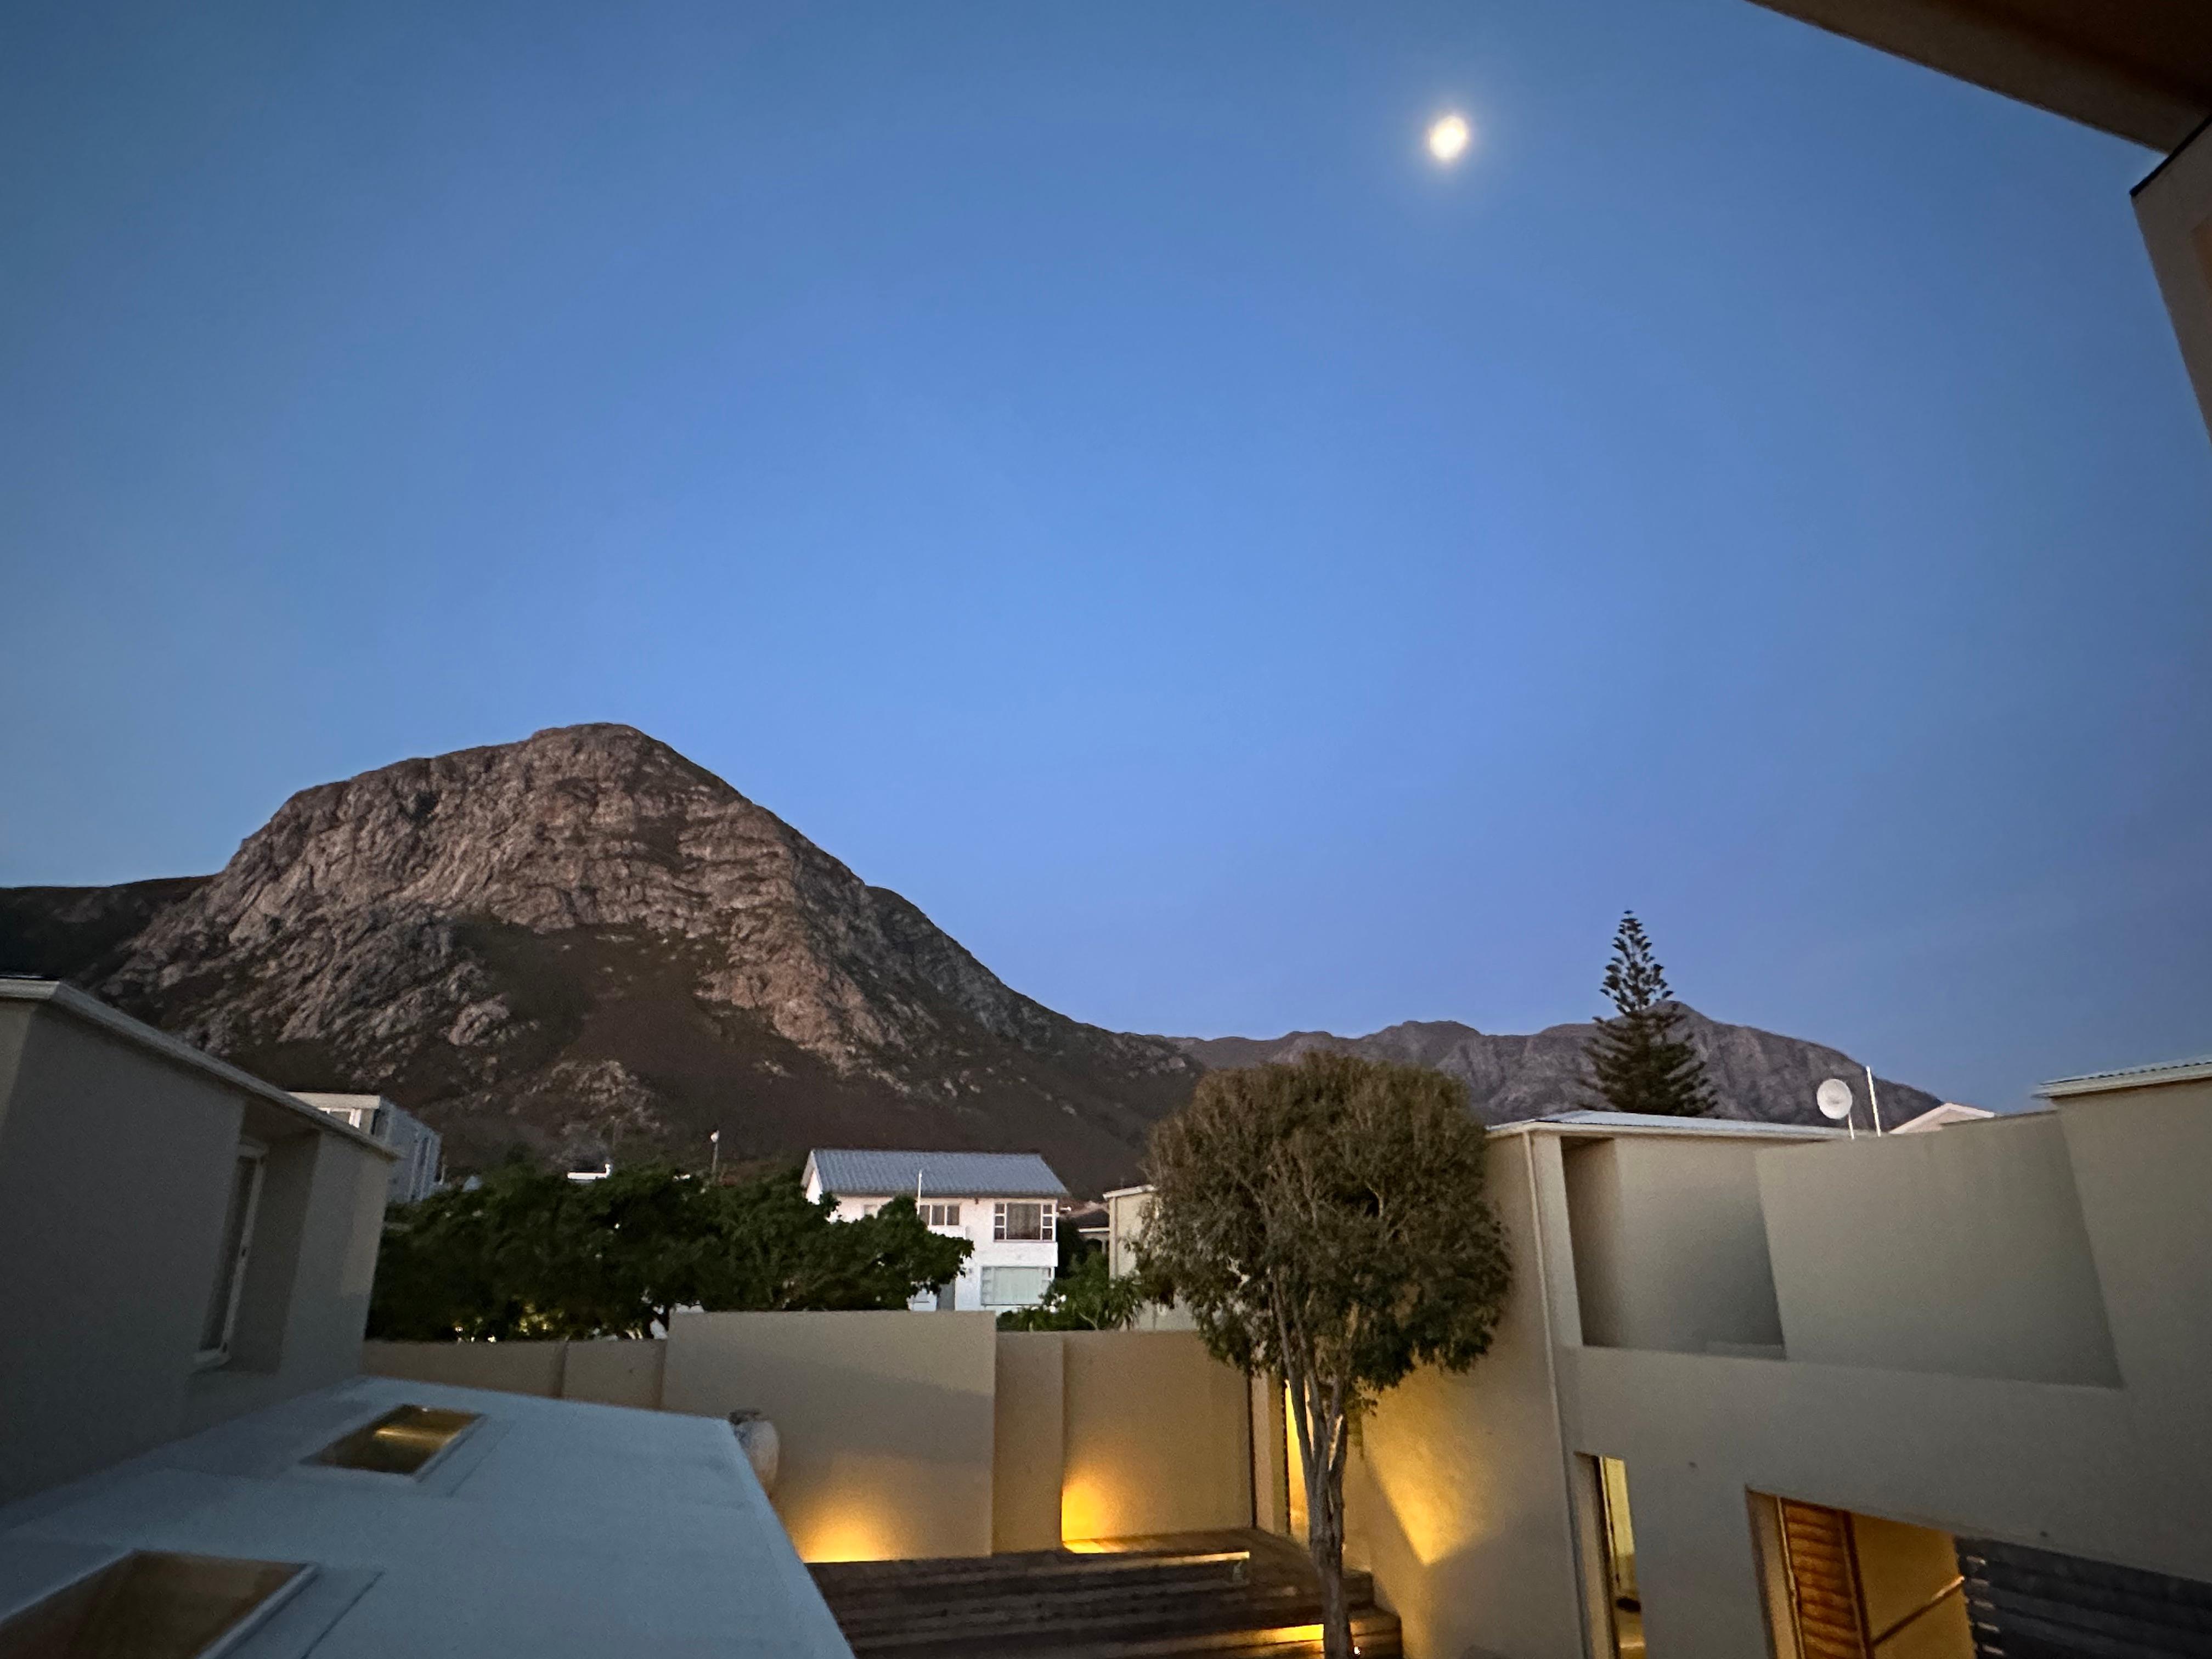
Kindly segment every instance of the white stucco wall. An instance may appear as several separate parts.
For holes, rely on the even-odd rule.
[[[1752,1152],[1789,1358],[1679,1351],[1680,1288],[1663,1263],[1649,1277],[1619,1261],[1605,1293],[1626,1297],[1585,1333],[1567,1165],[1577,1159],[1619,1218],[1675,1203],[1689,1212],[1650,1237],[1735,1237],[1741,1227],[1711,1210],[1715,1189],[1739,1186],[1745,1142],[1678,1137],[1662,1157],[1591,1156],[1588,1135],[1547,1126],[1498,1134],[1490,1154],[1493,1195],[1515,1255],[1516,1290],[1492,1352],[1464,1377],[1419,1375],[1390,1395],[1363,1431],[1348,1495],[1353,1546],[1406,1625],[1408,1652],[1554,1659],[1585,1655],[1595,1609],[1582,1595],[1595,1522],[1577,1457],[1616,1456],[1626,1465],[1645,1628],[1652,1653],[1768,1659],[1750,1495],[1774,1494],[1957,1535],[1981,1535],[2212,1583],[2212,1528],[2200,1500],[2211,1479],[2212,1209],[2212,1085],[2138,1088],[2064,1102],[2051,1115],[1955,1126],[1931,1136],[1756,1146]],[[1588,1335],[1639,1334],[1662,1346],[1590,1343]]]
[[[1000,1312],[1010,1307],[1035,1304],[1058,1264],[1057,1238],[1031,1241],[995,1240],[995,1205],[1006,1202],[1042,1204],[1050,1214],[1058,1207],[1052,1199],[1005,1200],[969,1196],[957,1199],[933,1197],[921,1200],[925,1204],[957,1204],[960,1216],[959,1224],[933,1226],[932,1231],[945,1237],[966,1238],[975,1248],[955,1282],[955,1310]],[[1024,1302],[985,1301],[983,1270],[1000,1267],[1025,1268],[1038,1273],[1037,1292]],[[832,1215],[837,1220],[858,1220],[874,1212],[893,1195],[838,1196]],[[936,1307],[934,1298],[924,1297],[913,1304],[917,1311]],[[810,1190],[809,1197],[819,1199],[818,1190]]]

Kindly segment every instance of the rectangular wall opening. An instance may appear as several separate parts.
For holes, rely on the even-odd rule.
[[[417,1475],[480,1419],[477,1413],[405,1404],[325,1447],[310,1461],[324,1466],[402,1476]]]
[[[203,1365],[221,1365],[229,1359],[252,1243],[264,1173],[265,1149],[254,1141],[241,1141],[235,1156],[227,1199],[216,1276],[204,1317],[198,1358]]]
[[[1796,1659],[1974,1659],[1976,1651],[1955,1540],[1942,1531],[1785,1498],[1758,1498],[1762,1547],[1775,1556],[1765,1576],[1770,1620],[1780,1649],[1793,1650]]]
[[[1583,1457],[1587,1487],[1595,1511],[1595,1556],[1588,1571],[1595,1582],[1589,1586],[1593,1600],[1602,1603],[1602,1620],[1597,1633],[1601,1652],[1611,1659],[1644,1659],[1646,1651],[1641,1598],[1638,1581],[1635,1540],[1625,1462],[1614,1457]]]

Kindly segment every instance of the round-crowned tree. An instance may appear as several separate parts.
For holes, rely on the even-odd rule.
[[[1510,1286],[1510,1262],[1500,1228],[1486,1196],[1486,1137],[1460,1083],[1438,1073],[1328,1052],[1296,1061],[1203,1076],[1188,1106],[1154,1130],[1148,1164],[1157,1196],[1138,1247],[1140,1270],[1161,1293],[1172,1290],[1214,1356],[1285,1391],[1305,1481],[1310,1552],[1322,1583],[1324,1650],[1330,1659],[1350,1659],[1352,1650],[1343,1583],[1344,1477],[1353,1423],[1419,1366],[1463,1371],[1487,1351]]]

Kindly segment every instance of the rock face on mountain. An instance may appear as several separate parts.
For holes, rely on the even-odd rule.
[[[572,1160],[659,1150],[698,1158],[717,1127],[725,1160],[793,1157],[821,1143],[1038,1149],[1080,1191],[1128,1177],[1151,1122],[1185,1098],[1199,1068],[1169,1043],[1079,1024],[1011,990],[905,899],[866,883],[778,818],[663,744],[624,726],[544,731],[525,742],[403,763],[295,795],[214,878],[108,890],[24,889],[0,895],[0,968],[64,974],[128,1011],[290,1088],[376,1090],[422,1113],[449,1136],[449,1159],[483,1161],[516,1143]]]
[[[1210,1069],[1260,1064],[1327,1048],[1438,1069],[1467,1082],[1475,1112],[1490,1124],[1516,1121],[1560,1111],[1603,1107],[1586,1082],[1583,1054],[1595,1025],[1585,1023],[1556,1025],[1529,1036],[1489,1036],[1462,1023],[1407,1022],[1360,1037],[1344,1038],[1325,1032],[1295,1032],[1273,1040],[1173,1038],[1169,1041]],[[1723,1117],[1827,1126],[1814,1102],[1820,1082],[1832,1076],[1850,1084],[1856,1105],[1852,1121],[1860,1129],[1872,1128],[1863,1067],[1838,1050],[1749,1027],[1721,1024],[1684,1006],[1681,1030],[1706,1063]],[[1882,1121],[1893,1127],[1940,1103],[1936,1097],[1905,1085],[1879,1079],[1877,1085]]]
[[[1492,1123],[1595,1103],[1579,1085],[1585,1024],[1498,1037],[1453,1023],[1403,1024],[1359,1039],[1300,1032],[1272,1041],[1171,1039],[1114,1033],[1070,1020],[1012,991],[902,897],[869,885],[782,821],[665,745],[625,726],[544,731],[524,742],[405,762],[295,794],[218,874],[94,888],[0,889],[0,969],[69,978],[119,1006],[290,1089],[381,1091],[447,1133],[449,1162],[481,1165],[517,1146],[575,1164],[657,1152],[700,1163],[716,1129],[726,1163],[794,1160],[817,1145],[1036,1150],[1080,1193],[1133,1182],[1149,1127],[1186,1099],[1202,1068],[1256,1063],[1325,1045],[1437,1066],[1467,1080],[1478,1113]],[[1834,1050],[1689,1014],[1691,1036],[1708,1060],[1727,1115],[1814,1121],[1813,1088],[1831,1074],[1863,1085],[1856,1064]],[[1936,1104],[1933,1097],[1891,1083],[1882,1102],[1893,1121]]]

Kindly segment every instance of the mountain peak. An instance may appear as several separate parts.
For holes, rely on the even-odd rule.
[[[1012,991],[902,896],[864,883],[844,865],[719,777],[636,727],[611,723],[549,728],[522,741],[404,761],[295,793],[222,869],[154,916],[96,985],[101,995],[288,1085],[373,1088],[429,1113],[468,1152],[519,1139],[566,1153],[625,1134],[668,1145],[749,1117],[762,1094],[936,1103],[951,1143],[989,1145],[984,1121],[1017,1102],[1046,1103],[1070,1176],[1126,1175],[1157,1100],[1164,1109],[1194,1069],[1168,1045],[1081,1026]],[[766,1156],[804,1150],[815,1134],[724,1137]]]
[[[0,969],[64,974],[127,1010],[289,1088],[386,1093],[445,1131],[456,1162],[484,1163],[516,1144],[577,1162],[650,1152],[699,1161],[714,1129],[726,1160],[792,1160],[815,1145],[918,1145],[955,1150],[1037,1149],[1077,1190],[1095,1193],[1132,1179],[1150,1126],[1187,1097],[1197,1073],[1337,1048],[1431,1066],[1463,1079],[1478,1114],[1493,1123],[1590,1103],[1582,1060],[1589,1024],[1493,1036],[1454,1020],[1406,1022],[1358,1038],[1297,1030],[1275,1039],[1170,1039],[1112,1033],[1069,1019],[1012,990],[907,898],[866,882],[775,815],[667,744],[624,723],[548,727],[521,741],[398,762],[293,795],[216,875],[94,889],[0,889]],[[1808,1122],[1820,1079],[1857,1076],[1857,1063],[1832,1048],[1709,1019],[1686,1007],[1688,1036],[1709,1061],[1727,1115]],[[1883,1109],[1894,1120],[1935,1105],[1934,1097],[1885,1082]]]

